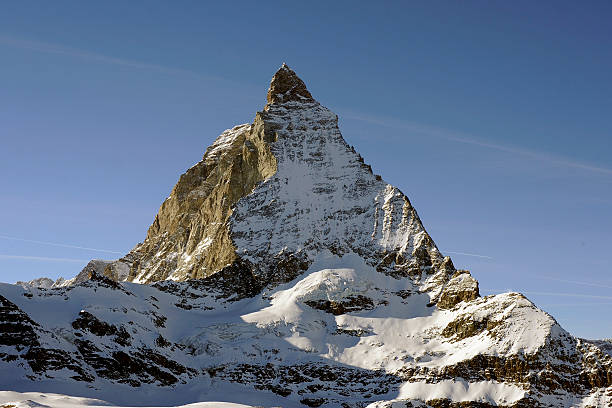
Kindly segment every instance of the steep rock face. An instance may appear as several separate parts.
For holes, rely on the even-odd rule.
[[[241,125],[224,132],[206,152],[203,159],[181,176],[168,199],[163,203],[143,242],[119,262],[124,262],[131,266],[128,281],[147,283],[168,279],[181,280],[205,277],[236,261],[235,247],[229,235],[229,218],[237,201],[251,192],[256,184],[276,171],[276,163],[265,140],[265,131],[263,123],[256,119],[253,125]]]
[[[470,275],[468,271],[463,270],[459,270],[451,277],[450,281],[446,284],[441,292],[440,298],[437,304],[439,308],[450,308],[462,301],[470,301],[479,297],[479,289],[478,282]]]

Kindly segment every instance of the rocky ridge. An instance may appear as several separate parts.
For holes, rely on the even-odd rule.
[[[466,271],[459,270],[438,250],[406,196],[374,173],[339,133],[337,116],[316,101],[295,73],[284,64],[272,79],[265,108],[256,114],[254,122],[225,130],[207,150],[202,160],[182,175],[150,227],[145,240],[118,261],[92,261],[75,279],[52,283],[45,281],[0,286],[0,372],[9,389],[32,390],[43,385],[94,396],[103,389],[139,388],[150,395],[174,388],[189,402],[228,387],[240,387],[261,400],[284,406],[401,407],[482,407],[497,406],[530,407],[612,406],[612,345],[606,341],[593,342],[571,337],[554,319],[517,292],[480,298],[477,281]]]

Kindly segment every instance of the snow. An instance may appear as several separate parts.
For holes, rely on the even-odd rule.
[[[497,405],[509,405],[517,401],[525,396],[526,392],[518,386],[505,384],[492,381],[483,381],[470,383],[465,381],[446,380],[433,384],[422,382],[406,383],[401,387],[398,399],[418,399],[426,401],[434,399],[446,398],[456,401],[471,401],[486,402]]]
[[[10,407],[21,408],[44,408],[48,407],[59,408],[70,408],[87,407],[94,408],[111,406],[121,408],[120,406],[98,399],[71,396],[60,394],[50,393],[28,392],[23,393],[8,391],[0,391],[0,403]],[[225,402],[201,402],[184,405],[174,406],[177,408],[248,408],[252,406],[240,404]],[[142,408],[159,408],[151,406]]]
[[[563,340],[567,333],[548,315],[520,294],[508,293],[461,303],[449,311],[429,306],[430,294],[420,292],[420,285],[407,278],[398,279],[378,272],[354,252],[339,256],[326,250],[320,252],[308,270],[290,282],[268,290],[259,297],[229,303],[180,282],[172,284],[189,289],[185,295],[175,295],[148,285],[121,282],[121,290],[90,284],[58,289],[24,288],[13,285],[0,284],[0,293],[18,306],[52,335],[45,340],[49,346],[77,354],[70,325],[79,315],[79,311],[86,311],[102,321],[127,328],[134,348],[139,345],[152,347],[158,334],[173,343],[183,344],[190,351],[162,350],[171,359],[186,366],[205,367],[223,364],[247,364],[264,365],[270,362],[287,365],[310,361],[356,368],[372,372],[379,370],[394,375],[406,367],[433,369],[453,365],[479,355],[504,356],[534,353],[553,339]],[[459,381],[428,384],[415,382],[402,384],[391,398],[421,398],[445,395],[456,400],[468,400],[476,397],[498,402],[520,398],[520,390],[512,385],[487,382],[470,384]],[[212,388],[211,378],[184,379],[191,390],[181,396],[187,399],[167,401],[173,404],[209,400],[228,384],[221,382]],[[484,330],[465,338],[445,337],[442,333],[451,322],[466,317],[477,321],[484,320],[498,322],[493,331]],[[320,301],[347,302],[357,297],[370,300],[362,309],[336,315],[315,309],[306,303]],[[90,339],[97,348],[111,350],[116,346],[107,335]],[[27,392],[21,381],[9,382],[2,380],[1,387]],[[113,389],[117,387],[104,380],[95,380],[94,390]],[[57,381],[70,381],[71,371],[53,372]],[[155,327],[151,321],[157,314],[166,317],[164,327]],[[15,366],[2,366],[0,378],[15,370]],[[177,306],[185,298],[193,308],[188,310]],[[79,390],[86,397],[96,396],[95,391]],[[248,399],[232,401],[249,404]],[[72,388],[61,390],[50,389],[70,393]],[[264,350],[276,350],[273,355]]]
[[[207,150],[205,156],[205,161],[216,161],[219,157],[223,155],[225,151],[231,147],[235,140],[245,132],[249,130],[252,124],[242,124],[226,130],[219,136]]]
[[[450,311],[428,306],[430,294],[419,292],[419,286],[410,279],[397,279],[378,272],[357,254],[349,253],[341,257],[322,250],[308,270],[291,282],[267,291],[260,297],[229,303],[179,282],[172,284],[187,287],[192,295],[175,295],[148,285],[121,283],[121,290],[90,284],[58,289],[23,288],[15,285],[0,284],[0,293],[18,306],[52,335],[45,338],[45,345],[77,354],[70,325],[82,309],[104,322],[128,328],[133,348],[141,344],[152,348],[158,335],[187,347],[188,353],[179,349],[160,350],[169,358],[188,367],[205,367],[223,364],[298,364],[309,361],[361,369],[371,373],[380,370],[393,375],[404,367],[436,368],[454,364],[481,354],[497,356],[534,353],[553,338],[561,337],[565,333],[553,319],[519,294],[509,293],[461,303]],[[50,391],[100,398],[120,404],[134,400],[119,401],[113,393],[126,388],[98,378],[89,388],[75,388],[68,370],[53,372],[48,387],[41,381],[36,389],[17,372],[29,373],[14,365],[3,364],[0,370],[0,387],[17,391]],[[435,384],[405,383],[397,388],[391,399],[419,398],[432,395],[447,395],[455,399],[488,398],[492,401],[512,400],[520,394],[517,388],[508,384],[445,382]],[[164,402],[173,406],[198,401],[213,401],[224,395],[229,383],[207,377],[185,378],[184,390]],[[464,315],[476,319],[496,319],[502,322],[496,327],[497,335],[493,336],[487,331],[459,340],[442,336],[442,332],[449,323]],[[312,308],[305,302],[326,300],[343,303],[357,296],[369,299],[372,305],[337,316]],[[89,338],[99,350],[117,347],[107,335]],[[246,394],[230,402],[251,404],[248,395],[256,391],[247,386],[239,386],[232,395]],[[156,327],[151,323],[156,314],[166,317],[164,327]],[[185,298],[194,307],[189,310],[176,306]],[[140,387],[150,393],[159,388],[144,384]],[[278,403],[280,396],[267,396],[269,404]],[[102,389],[111,394],[100,397]],[[157,400],[139,400],[140,404]]]
[[[527,395],[527,392],[518,386],[495,382],[496,381],[482,381],[470,383],[462,380],[445,380],[434,384],[425,382],[408,382],[401,386],[399,396],[393,400],[383,401],[379,401],[371,404],[366,408],[375,408],[390,407],[397,408],[409,406],[419,407],[424,405],[419,404],[417,401],[427,401],[439,399],[449,399],[456,402],[473,401],[477,402],[488,403],[494,406],[500,405],[504,406],[508,406],[518,401],[522,398]],[[413,405],[407,405],[406,401],[415,401]]]
[[[498,356],[513,355],[518,353],[533,354],[544,344],[557,323],[521,295],[509,293],[490,297],[461,305],[456,310],[446,311],[428,307],[429,295],[416,293],[404,299],[396,295],[401,290],[418,291],[410,279],[396,279],[377,272],[356,254],[348,254],[340,258],[328,252],[319,256],[307,272],[295,281],[277,288],[270,296],[271,306],[240,316],[245,322],[254,323],[259,327],[289,327],[289,343],[305,351],[318,353],[321,357],[352,366],[370,370],[384,369],[391,374],[408,363],[426,367],[440,367],[454,364],[481,354]],[[494,317],[505,323],[499,325],[499,336],[493,338],[485,332],[457,342],[445,338],[439,334],[451,322],[461,315],[481,319]],[[359,294],[370,299],[378,306],[373,309],[335,316],[321,313],[307,306],[305,301],[316,300],[340,301]],[[340,336],[331,335],[333,328],[369,333],[355,341],[348,342]],[[319,270],[324,265],[333,267]]]
[[[338,128],[336,115],[316,102],[290,102],[280,105],[270,105],[263,114],[265,125],[275,128],[278,139],[271,144],[271,150],[277,160],[277,172],[254,189],[252,193],[238,202],[230,220],[232,235],[238,255],[256,264],[264,263],[272,255],[287,253],[302,254],[313,260],[322,249],[335,247],[345,252],[360,252],[367,261],[383,251],[398,251],[410,258],[414,248],[419,246],[427,235],[416,213],[404,195],[397,189],[375,176],[359,155],[343,139]],[[427,246],[433,258],[442,258],[432,242]]]

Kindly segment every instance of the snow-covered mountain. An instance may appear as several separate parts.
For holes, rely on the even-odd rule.
[[[272,79],[266,105],[253,122],[224,131],[207,150],[202,160],[184,173],[160,209],[143,242],[117,261],[93,261],[73,279],[54,282],[43,279],[17,285],[0,284],[0,387],[6,390],[51,392],[95,398],[123,404],[183,404],[202,401],[222,401],[264,406],[395,407],[612,407],[612,343],[573,338],[552,318],[518,292],[480,298],[477,280],[440,253],[405,195],[376,175],[340,134],[336,115],[318,103],[293,71],[284,64]]]

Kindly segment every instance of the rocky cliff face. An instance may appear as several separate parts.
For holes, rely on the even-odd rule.
[[[272,78],[265,108],[256,114],[254,122],[226,130],[206,151],[202,160],[184,173],[160,209],[143,242],[118,261],[93,261],[76,277],[68,281],[42,281],[0,286],[0,383],[5,389],[64,392],[95,397],[103,390],[111,390],[115,402],[152,403],[161,395],[176,404],[220,397],[267,406],[392,407],[612,407],[612,345],[607,341],[592,342],[572,337],[555,320],[517,292],[480,298],[477,281],[466,271],[457,269],[436,247],[406,196],[374,173],[340,134],[336,115],[318,103],[293,71],[284,65]]]

